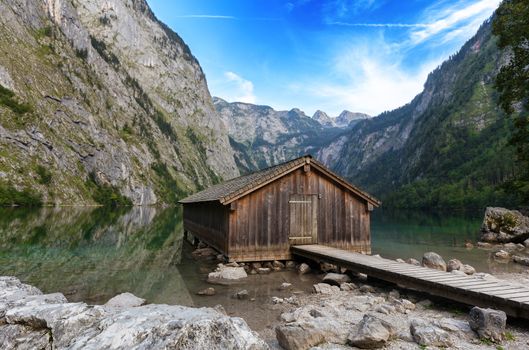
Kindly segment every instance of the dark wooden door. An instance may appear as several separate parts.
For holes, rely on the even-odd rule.
[[[290,244],[294,245],[309,244],[317,244],[317,215],[318,195],[292,194],[289,201],[290,224],[289,239]]]

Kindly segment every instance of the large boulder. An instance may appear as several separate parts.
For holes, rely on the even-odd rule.
[[[493,341],[501,341],[505,332],[506,322],[507,318],[505,312],[497,310],[475,307],[471,309],[469,316],[470,316],[469,324],[472,330],[478,333],[479,337],[489,339]]]
[[[159,349],[268,349],[267,344],[254,333],[242,319],[227,316],[212,308],[193,308],[176,305],[160,305],[128,306],[121,302],[131,300],[128,295],[126,299],[119,298],[115,300],[120,307],[90,306],[83,303],[70,303],[59,293],[45,295],[36,289],[21,283],[17,279],[0,277],[0,342],[2,348],[11,349]]]
[[[524,216],[518,210],[509,210],[504,208],[488,207],[486,209],[484,218],[481,229],[481,241],[495,243],[502,243],[513,242],[520,243],[529,238],[529,217]]]
[[[276,326],[276,339],[281,347],[286,350],[302,350],[309,349],[325,341],[325,335],[320,329],[310,324],[288,324],[284,325]]]
[[[422,266],[443,271],[447,271],[447,267],[446,263],[442,257],[438,254],[434,252],[428,252],[423,255],[422,262]]]
[[[236,267],[228,266],[221,264],[219,264],[216,271],[209,273],[207,281],[214,284],[229,284],[238,282],[243,279],[247,278],[247,274],[243,267]]]
[[[453,342],[448,332],[441,328],[426,321],[419,319],[415,319],[411,321],[410,327],[410,331],[414,341],[420,345],[424,346],[451,347]]]
[[[395,328],[388,322],[374,316],[366,314],[356,328],[350,335],[348,338],[350,344],[358,348],[365,349],[381,348],[386,344],[395,333]]]

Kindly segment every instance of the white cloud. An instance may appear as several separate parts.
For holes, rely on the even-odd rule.
[[[250,81],[243,78],[234,72],[229,71],[224,73],[225,80],[222,85],[219,90],[221,96],[229,101],[233,101],[249,103],[255,103],[257,99],[254,93],[254,84]]]
[[[430,39],[438,35],[443,35],[442,43],[460,36],[460,33],[474,33],[482,22],[492,15],[493,11],[499,6],[501,0],[479,0],[466,6],[462,6],[456,9],[451,7],[444,9],[433,8],[429,10],[430,14],[426,14],[425,22],[430,24],[424,28],[411,33],[411,43],[418,44]]]

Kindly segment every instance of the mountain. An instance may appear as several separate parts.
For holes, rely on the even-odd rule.
[[[230,142],[235,153],[235,160],[241,172],[245,173],[270,166],[305,154],[314,153],[325,145],[331,142],[345,132],[345,129],[319,124],[325,120],[326,113],[316,113],[321,116],[320,121],[310,117],[300,110],[295,108],[289,111],[277,111],[268,106],[262,106],[238,102],[230,103],[214,96],[213,101],[218,113],[229,133]]]
[[[497,106],[497,95],[494,89],[494,79],[503,63],[508,60],[508,53],[499,50],[491,33],[491,22],[487,21],[471,39],[454,55],[429,75],[421,93],[405,106],[358,123],[347,133],[319,151],[318,156],[336,171],[385,200],[387,206],[410,207],[460,207],[515,204],[510,187],[517,172],[513,150],[508,144],[511,127],[510,120],[504,116]]]
[[[0,203],[9,203],[11,195],[58,204],[83,204],[121,200],[138,204],[173,203],[184,194],[239,174],[224,124],[216,114],[202,69],[182,39],[156,18],[144,0],[26,0],[1,0],[0,5],[0,162]]]
[[[358,122],[365,119],[369,119],[370,117],[369,115],[362,113],[356,113],[345,110],[339,115],[339,116],[335,118],[334,123],[335,121],[335,126],[344,128],[347,127],[352,127]]]
[[[321,110],[317,110],[311,119],[313,119],[319,122],[322,126],[326,127],[349,128],[353,126],[358,122],[362,120],[370,118],[370,116],[366,114],[362,113],[358,113],[352,112],[345,110],[337,117],[333,118]]]

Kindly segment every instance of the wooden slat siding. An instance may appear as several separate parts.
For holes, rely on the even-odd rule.
[[[207,242],[212,246],[221,252],[225,252],[227,248],[226,243],[226,238],[228,234],[228,222],[229,209],[219,203],[209,202],[208,203],[192,204],[184,206],[184,230],[189,232],[200,239]]]
[[[529,319],[529,287],[512,285],[505,281],[483,280],[473,276],[459,276],[446,272],[431,270],[427,268],[409,265],[409,271],[405,271],[406,265],[391,260],[363,255],[348,251],[320,245],[306,245],[292,247],[292,251],[295,255],[319,261],[325,261],[349,268],[354,271],[365,273],[370,276],[403,286],[459,302],[482,307],[489,307],[503,310],[510,316],[519,317]],[[423,274],[417,273],[417,268],[424,270]],[[495,288],[508,288],[498,290]]]

